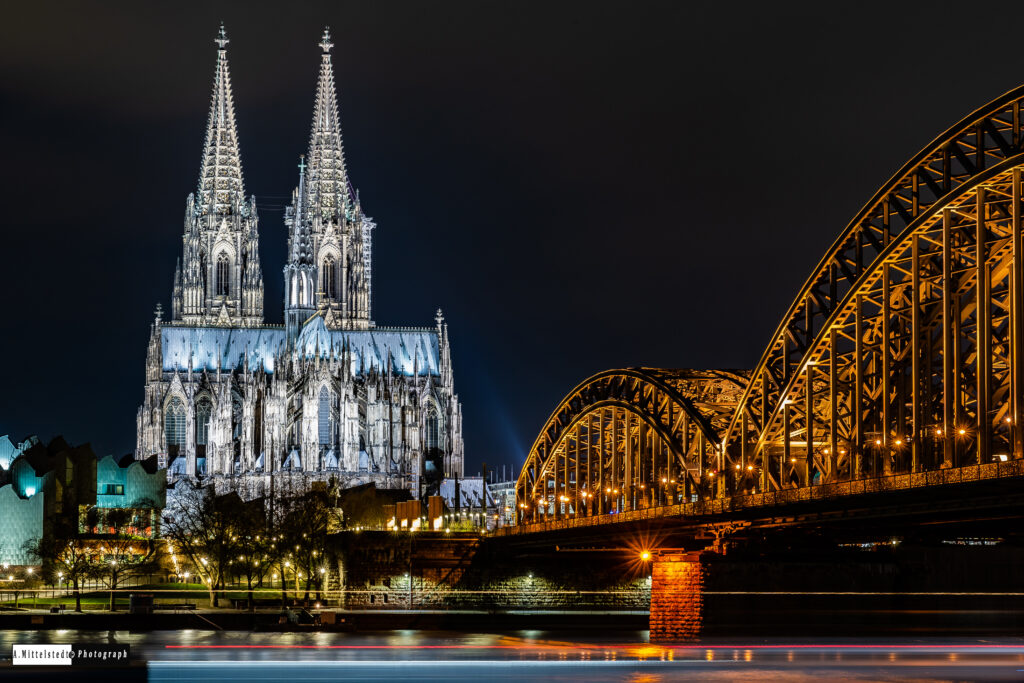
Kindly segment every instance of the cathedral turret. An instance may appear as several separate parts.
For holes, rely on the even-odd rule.
[[[288,344],[294,343],[304,322],[315,312],[315,268],[306,212],[305,190],[306,186],[305,174],[306,166],[304,157],[300,157],[299,170],[299,187],[293,194],[293,205],[286,211],[285,222],[289,229],[289,260],[284,269],[284,304]]]
[[[174,319],[191,324],[257,326],[263,322],[263,284],[259,261],[258,221],[254,197],[246,200],[245,195],[226,46],[229,42],[222,24],[216,42],[218,47],[214,82],[197,190],[187,201],[183,248],[184,261],[181,273],[181,295],[176,292],[172,310]]]
[[[183,293],[181,273],[181,263],[180,258],[176,260],[176,264],[172,294],[172,311],[171,320],[177,320],[181,318],[181,313]]]

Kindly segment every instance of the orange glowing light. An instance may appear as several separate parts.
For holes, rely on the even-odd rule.
[[[645,550],[643,550],[640,554],[640,559],[645,562],[650,560],[651,555],[649,551]]]

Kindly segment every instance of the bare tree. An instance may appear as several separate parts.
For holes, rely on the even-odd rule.
[[[165,536],[171,540],[177,551],[187,559],[209,592],[210,607],[218,607],[218,588],[225,578],[230,560],[237,515],[243,504],[237,493],[230,493],[224,496],[216,496],[213,487],[191,488],[183,482],[178,482],[182,489],[177,491],[172,503],[165,509],[163,531]]]
[[[73,594],[75,598],[75,612],[82,612],[81,603],[80,582],[91,575],[93,568],[92,556],[95,552],[95,544],[79,536],[67,538],[43,538],[29,542],[26,548],[31,556],[41,563],[44,573],[52,583],[55,576],[59,581],[66,581],[73,586]]]
[[[150,572],[155,569],[156,547],[151,539],[136,535],[137,526],[135,518],[137,511],[129,508],[112,508],[100,510],[93,508],[97,517],[97,527],[106,533],[98,533],[90,544],[91,550],[86,555],[90,573],[101,581],[109,590],[109,610],[116,611],[115,591],[130,577]],[[94,517],[91,511],[87,516]]]
[[[297,592],[299,579],[304,580],[304,600],[308,601],[311,588],[316,591],[318,600],[326,585],[324,580],[329,569],[328,564],[329,550],[328,535],[342,525],[342,512],[338,505],[338,492],[336,486],[316,486],[307,491],[296,493],[279,498],[277,503],[281,510],[277,525],[277,535],[281,551],[280,563],[284,572],[286,562],[294,566]]]
[[[247,584],[249,612],[254,611],[254,581],[260,581],[271,565],[273,542],[270,525],[262,498],[248,502],[241,502],[236,512],[233,522],[230,565],[235,575],[243,577]]]

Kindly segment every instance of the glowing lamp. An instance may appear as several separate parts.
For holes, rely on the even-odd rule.
[[[30,497],[34,496],[36,492],[36,488],[32,486],[30,486],[25,488],[25,493],[26,497]]]
[[[649,551],[645,550],[640,553],[640,559],[645,562],[649,560],[651,556]]]

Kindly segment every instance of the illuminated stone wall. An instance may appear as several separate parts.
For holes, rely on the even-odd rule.
[[[650,641],[673,641],[693,639],[699,635],[703,625],[704,609],[703,593],[706,569],[701,561],[699,553],[676,553],[656,555],[653,562],[650,610]]]
[[[350,607],[390,607],[407,605],[411,599],[415,607],[483,609],[521,609],[646,611],[650,600],[649,567],[612,553],[554,553],[533,558],[528,562],[497,550],[482,550],[476,534],[453,534],[432,540],[427,534],[402,532],[362,532],[358,534],[339,534],[337,538],[345,578],[346,604]],[[412,591],[410,595],[410,568],[412,576]]]

